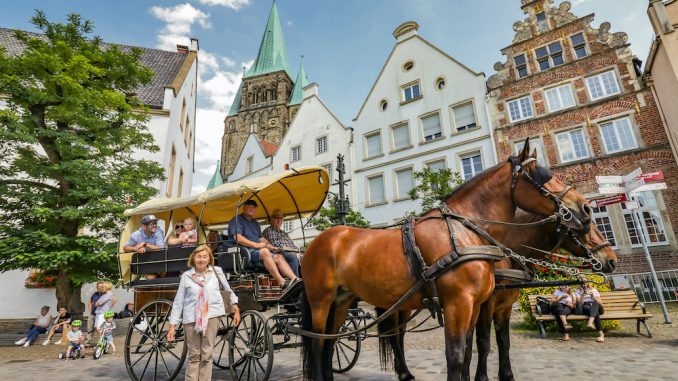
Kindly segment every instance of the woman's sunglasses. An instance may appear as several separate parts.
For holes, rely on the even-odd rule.
[[[175,229],[182,229],[183,227],[183,225],[181,224],[177,225],[175,225]]]

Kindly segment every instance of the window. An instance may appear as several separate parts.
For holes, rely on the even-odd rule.
[[[392,139],[393,145],[392,143],[393,150],[397,150],[409,147],[411,146],[408,123],[404,123],[399,125],[391,127]]]
[[[403,70],[406,71],[410,71],[414,66],[414,62],[410,61],[407,61],[403,66]]]
[[[607,241],[614,247],[616,247],[616,241],[610,220],[609,214],[606,206],[602,206],[593,208],[593,218],[596,225]]]
[[[439,112],[431,115],[427,116],[421,118],[422,125],[424,138],[424,141],[431,141],[442,137],[442,133],[440,121]]]
[[[640,229],[647,244],[652,245],[663,244],[668,243],[662,217],[660,213],[657,201],[655,195],[652,191],[646,191],[640,193],[633,198],[638,201],[640,208],[636,211],[641,215],[640,225]],[[623,213],[632,246],[638,246],[642,245],[637,227],[638,219],[633,217],[633,210],[625,210],[625,204],[622,204]],[[636,222],[634,225],[634,218]]]
[[[246,167],[246,173],[249,174],[253,172],[253,156],[251,156],[247,158]]]
[[[388,106],[388,102],[386,100],[382,100],[379,107],[381,111],[385,111],[386,110]]]
[[[293,221],[289,220],[291,221],[283,221],[283,223],[281,227],[282,230],[289,233],[290,232],[293,230]]]
[[[327,143],[327,136],[322,136],[324,137],[317,138],[316,141],[316,154],[322,153],[327,151],[328,148]]]
[[[181,197],[182,193],[183,183],[183,178],[184,176],[183,171],[184,170],[180,169],[178,182],[178,186],[177,197]]]
[[[327,170],[327,171],[329,175],[331,181],[333,174],[333,167],[332,163],[328,163],[328,164],[322,166]]]
[[[460,132],[472,129],[477,126],[473,102],[469,102],[462,105],[455,106],[451,109],[454,117],[454,122],[457,132]]]
[[[180,130],[183,131],[184,131],[184,122],[186,119],[186,104],[185,97],[182,102],[182,107],[180,117]]]
[[[431,171],[435,172],[447,168],[446,164],[445,159],[439,159],[426,163],[426,165]]]
[[[187,153],[189,158],[190,158],[193,146],[193,137],[192,130],[189,134],[188,146]]]
[[[464,180],[468,180],[483,171],[483,167],[481,159],[480,153],[475,153],[461,158],[462,166],[462,171]]]
[[[301,160],[301,146],[296,146],[291,148],[291,162],[293,162]]]
[[[184,141],[186,145],[187,147],[189,142],[188,140],[189,138],[190,126],[190,122],[189,117],[187,114],[185,122],[184,137]]]
[[[367,179],[368,185],[368,205],[372,205],[381,203],[385,202],[383,175],[377,175]]]
[[[407,85],[406,86],[402,88],[403,94],[403,101],[406,102],[421,97],[419,82],[413,84]]]
[[[548,22],[546,17],[545,12],[541,11],[543,12],[536,13],[537,27],[539,32],[541,33],[549,30]]]
[[[576,58],[585,58],[588,54],[586,48],[585,40],[583,33],[580,33],[570,36],[572,47],[575,53]]]
[[[167,178],[168,178],[166,186],[166,195],[167,197],[171,197],[172,193],[175,168],[176,158],[176,151],[174,147],[175,146],[172,146],[170,162],[168,175]]]
[[[397,187],[396,195],[397,193],[396,199],[399,200],[406,199],[410,199],[409,193],[414,186],[413,172],[412,168],[407,168],[395,171],[396,179],[396,189]]]
[[[516,66],[517,78],[519,79],[528,76],[527,63],[525,56],[525,54],[521,54],[519,55],[514,57],[515,64]]]
[[[366,148],[366,158],[374,157],[382,154],[381,132],[377,132],[366,136],[365,138]]]
[[[627,116],[613,121],[601,124],[600,129],[605,145],[606,152],[609,153],[621,151],[629,149],[637,148],[637,144],[631,122]]]
[[[558,66],[564,63],[562,50],[562,46],[560,41],[556,41],[545,46],[535,49],[535,56],[537,60],[540,70],[546,70],[552,67]]]
[[[575,106],[575,101],[573,92],[570,84],[565,84],[557,87],[545,90],[545,95],[549,111],[552,112],[571,107]]]
[[[589,157],[588,149],[586,143],[586,138],[582,129],[577,129],[557,134],[556,137],[558,148],[559,149],[561,162],[566,162]]]
[[[436,89],[441,90],[445,88],[446,84],[445,79],[441,77],[440,77],[436,79],[435,84]]]
[[[530,138],[529,142],[531,150],[536,150],[537,156],[537,163],[544,166],[548,166],[545,155],[541,138],[537,137],[533,137],[535,138]],[[521,140],[516,142],[515,143],[515,152],[516,154],[520,153],[523,149],[525,141]]]
[[[533,112],[530,97],[526,96],[515,100],[508,101],[509,114],[511,122],[515,122],[529,118],[533,116]]]
[[[610,71],[587,78],[586,79],[587,86],[591,100],[594,100],[616,94],[620,92],[619,86],[614,71]]]

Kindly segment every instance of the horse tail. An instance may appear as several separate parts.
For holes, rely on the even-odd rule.
[[[396,324],[394,324],[393,315],[392,316],[379,323],[378,322],[379,344],[379,352],[380,366],[382,371],[388,371],[390,366],[392,370],[395,368],[392,344],[391,339],[395,333],[394,330]],[[379,307],[375,307],[377,318],[384,314],[386,310]],[[383,333],[385,336],[381,336]]]
[[[304,380],[312,380],[314,379],[312,362],[313,338],[303,335],[302,336],[302,341],[301,350],[303,374]],[[309,304],[305,290],[305,285],[301,284],[304,288],[301,295],[301,328],[306,331],[312,331],[313,327],[311,306]]]

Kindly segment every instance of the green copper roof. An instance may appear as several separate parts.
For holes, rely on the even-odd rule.
[[[223,184],[223,181],[220,174],[220,163],[218,160],[215,172],[213,176],[207,186],[206,190],[209,190]]]
[[[272,6],[257,57],[252,65],[245,74],[245,78],[284,70],[291,78],[291,74],[288,61],[283,33],[279,20],[277,6],[274,0]]]
[[[241,98],[243,83],[242,85],[242,81],[235,96],[227,116],[233,116],[238,114],[238,109],[239,111]]]
[[[309,84],[304,68],[303,63],[303,59],[302,59],[299,70],[294,86],[288,105],[296,105],[301,103],[303,99],[303,88]]]

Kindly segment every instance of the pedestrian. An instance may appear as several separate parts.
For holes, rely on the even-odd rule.
[[[52,321],[52,317],[49,313],[50,306],[43,306],[40,313],[32,324],[27,333],[25,337],[15,342],[16,345],[20,345],[25,348],[29,347],[30,343],[36,339],[38,335],[46,333]]]
[[[97,327],[95,324],[96,314],[95,312],[98,306],[96,304],[101,296],[105,293],[105,286],[103,281],[96,282],[96,291],[92,295],[88,303],[87,312],[88,310],[87,328],[85,346],[89,347],[91,344],[93,334]]]
[[[112,334],[116,327],[115,321],[113,321],[115,314],[113,311],[109,311],[104,314],[104,321],[97,329],[100,335],[106,338],[108,344],[111,349],[112,354],[116,354],[116,349],[114,343]]]
[[[80,320],[74,320],[71,326],[71,330],[67,332],[68,343],[68,347],[66,353],[66,360],[70,360],[70,355],[71,351],[80,347],[82,339],[82,333],[80,329],[82,324]]]
[[[224,316],[226,312],[223,298],[220,290],[220,286],[226,291],[230,292],[230,303],[233,314],[233,326],[237,326],[240,321],[240,314],[238,306],[238,298],[232,291],[221,268],[214,265],[214,256],[208,245],[202,244],[193,251],[188,260],[189,269],[182,274],[170,315],[167,340],[172,343],[175,339],[175,326],[182,321],[188,347],[188,363],[185,373],[185,381],[202,380],[211,380],[212,370],[212,354],[216,338],[219,317]]]
[[[600,294],[601,293],[588,282],[583,288],[582,292],[578,294],[578,302],[582,310],[582,314],[589,316],[587,324],[587,328],[594,329],[598,332],[597,342],[604,342],[604,334],[599,316],[604,313],[602,300]]]
[[[95,310],[95,326],[99,328],[105,319],[103,315],[107,312],[112,309],[116,301],[115,297],[111,290],[112,290],[112,283],[108,282],[103,282],[103,290],[104,292],[96,302],[95,304],[97,308]]]
[[[575,306],[574,304],[576,299],[572,291],[569,286],[560,286],[554,293],[551,300],[551,313],[555,316],[558,330],[563,336],[561,340],[565,341],[571,340],[567,331],[573,327],[567,323],[567,316],[571,313]]]

